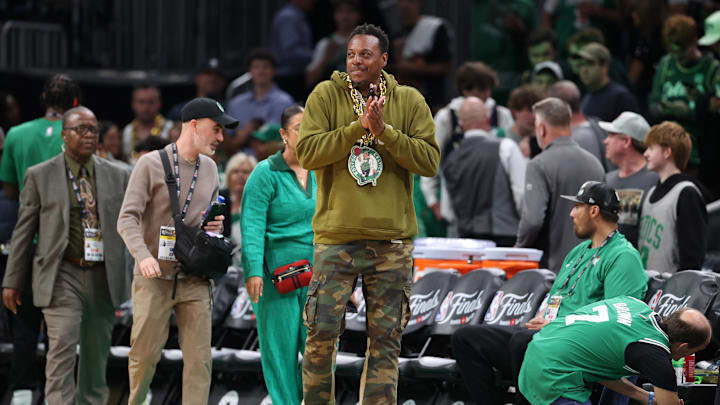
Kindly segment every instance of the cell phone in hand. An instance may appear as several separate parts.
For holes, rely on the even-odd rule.
[[[224,215],[225,211],[225,204],[216,202],[214,202],[210,207],[204,219],[202,227],[205,227],[210,221],[214,221],[216,216]]]

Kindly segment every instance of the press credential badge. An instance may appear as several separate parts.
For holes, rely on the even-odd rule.
[[[158,252],[158,259],[160,260],[177,261],[174,254],[174,247],[176,240],[175,228],[168,226],[161,226],[160,231],[159,243]]]
[[[101,229],[91,228],[84,228],[84,260],[90,262],[100,262],[104,261],[102,234]]]
[[[558,313],[560,304],[562,300],[562,296],[558,295],[552,295],[548,301],[548,305],[545,314],[544,318],[549,321],[552,321],[557,318]]]

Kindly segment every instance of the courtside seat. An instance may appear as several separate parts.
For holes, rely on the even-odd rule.
[[[666,272],[662,273],[658,271],[654,270],[648,270],[646,271],[648,278],[648,287],[644,301],[647,302],[654,296],[664,283],[668,279],[673,275]]]
[[[13,349],[13,343],[0,343],[0,355],[3,355],[8,353],[12,353]]]
[[[256,350],[235,349],[227,348],[215,349],[214,347],[211,354],[213,362],[213,371],[229,373],[250,372],[261,371],[261,353]]]
[[[120,306],[115,312],[116,322],[112,334],[110,353],[108,359],[108,368],[127,369],[128,361],[130,338],[133,317],[132,308],[132,301],[128,300],[120,305]]]
[[[544,311],[550,289],[556,276],[553,272],[545,269],[522,270],[510,279],[497,291],[489,308],[484,317],[484,324],[516,327],[520,328],[531,319]],[[515,389],[510,381],[500,379],[499,384],[508,386],[510,390]]]
[[[452,288],[447,294],[439,308],[431,331],[432,341],[425,353],[431,355],[443,357],[453,357],[450,348],[450,337],[458,328],[468,325],[482,324],[485,315],[496,293],[506,281],[506,274],[503,270],[494,268],[475,270],[467,273],[458,279]]]
[[[13,351],[13,343],[0,343],[0,368],[10,364]]]
[[[459,273],[451,271],[436,271],[426,275],[412,285],[410,300],[410,319],[403,334],[401,357],[399,368],[400,376],[406,376],[411,375],[410,358],[416,358],[423,354],[431,340],[431,333],[437,315],[444,300],[459,278]]]
[[[461,382],[462,378],[456,364],[456,360],[446,358],[430,356],[424,356],[417,359],[413,359],[412,369],[412,373],[415,378],[422,379],[427,379],[443,381],[450,381]]]
[[[410,359],[407,366],[410,370],[409,374],[416,378],[446,381],[461,381],[461,377],[453,359],[446,358],[452,356],[449,340],[453,333],[463,326],[481,323],[496,293],[506,280],[506,275],[504,271],[499,269],[479,269],[467,273],[458,279],[451,291],[448,292],[437,314],[431,337],[432,341],[423,355],[416,359]]]
[[[403,333],[403,352],[406,353],[418,352],[426,342],[429,337],[437,315],[444,300],[459,278],[459,273],[452,271],[439,271],[429,273],[412,285],[409,301],[411,315],[406,328]],[[414,346],[419,343],[420,347]]]
[[[182,351],[179,349],[163,349],[161,356],[161,362],[168,365],[173,364],[181,364],[183,359]]]
[[[403,402],[411,400],[415,403],[433,403],[434,399],[439,393],[438,387],[433,384],[429,384],[423,387],[416,382],[413,365],[424,353],[432,341],[431,333],[442,305],[460,277],[460,272],[444,270],[428,273],[412,285],[410,300],[410,307],[411,315],[408,325],[403,334],[402,351],[399,360],[399,376],[403,383],[398,386],[399,399],[403,398]]]
[[[240,286],[238,290],[237,294],[223,323],[221,332],[218,336],[215,345],[216,349],[224,347],[231,348],[247,349],[252,350],[256,348],[257,341],[256,320],[252,307],[249,295],[245,286]]]
[[[353,353],[338,352],[336,358],[336,375],[343,377],[358,377],[361,375],[364,365],[365,357],[361,357]]]
[[[499,325],[521,327],[539,313],[547,300],[547,295],[555,279],[555,274],[549,270],[541,269],[521,271],[506,282],[496,293],[484,318],[484,324]]]
[[[112,346],[130,346],[130,337],[133,319],[132,305],[132,301],[128,300],[120,305],[120,307],[115,310],[115,324],[112,332],[111,343]]]
[[[129,355],[130,347],[126,346],[113,346],[110,350],[110,355],[111,357],[127,359]]]
[[[648,305],[663,318],[682,308],[688,307],[696,309],[704,313],[708,318],[715,329],[720,332],[719,318],[720,310],[720,304],[717,297],[720,292],[720,281],[716,273],[696,270],[686,270],[674,274],[662,284],[661,288],[648,300]],[[715,358],[715,354],[720,346],[720,342],[713,332],[713,340],[707,348],[700,352],[696,353],[696,361],[707,360]]]
[[[704,313],[707,312],[713,299],[720,289],[717,277],[715,273],[693,270],[686,270],[674,274],[661,285],[661,286],[648,301],[648,305],[663,318],[684,307],[689,307],[697,309]]]
[[[218,337],[216,345],[212,351],[213,371],[224,372],[258,372],[262,371],[261,355],[257,348],[256,320],[249,297],[245,287],[241,286],[238,290],[237,295],[222,326],[222,332]],[[240,341],[238,337],[245,340]]]
[[[212,341],[214,345],[222,334],[222,331],[225,326],[225,321],[230,313],[232,306],[238,295],[239,288],[245,284],[242,282],[243,275],[242,271],[231,266],[225,275],[216,281],[213,289],[212,296],[213,303],[211,315],[212,331]]]
[[[431,342],[431,334],[435,321],[443,302],[459,278],[459,272],[443,270],[428,273],[412,285],[410,301],[411,318],[403,334],[402,349],[404,356],[399,358],[399,368],[398,403],[433,404],[440,393],[437,384],[427,384],[419,383],[413,375],[414,368],[412,364],[423,354]]]

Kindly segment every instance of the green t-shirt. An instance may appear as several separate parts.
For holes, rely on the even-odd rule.
[[[680,123],[692,137],[693,145],[690,162],[696,164],[700,163],[698,148],[698,138],[702,135],[701,130],[702,123],[698,123],[698,115],[696,109],[700,100],[709,96],[720,96],[720,63],[709,54],[705,54],[694,67],[686,68],[682,66],[670,55],[664,56],[658,64],[653,80],[653,84],[649,102],[652,110],[660,112],[663,117]],[[663,101],[671,102],[680,101],[686,104],[689,110],[689,114],[675,115],[671,112],[660,110],[660,106]]]
[[[619,296],[629,296],[644,300],[648,279],[638,252],[626,238],[617,231],[605,246],[593,249],[589,248],[591,241],[586,241],[574,247],[566,257],[563,263],[548,296],[561,295],[562,299],[557,316],[562,317],[590,303]],[[578,275],[580,278],[575,285]]]
[[[6,137],[0,170],[0,180],[3,182],[17,184],[20,191],[22,191],[25,172],[30,167],[48,160],[63,151],[64,143],[61,135],[62,125],[62,120],[51,121],[44,118],[38,118],[21,124],[10,129]]]
[[[587,305],[562,318],[550,323],[534,336],[528,347],[519,376],[519,389],[532,405],[547,405],[562,397],[583,403],[590,397],[594,383],[605,380],[617,380],[623,377],[638,374],[625,364],[625,349],[631,343],[642,342],[660,346],[670,354],[668,336],[662,331],[652,310],[642,301],[629,297],[617,297]]]

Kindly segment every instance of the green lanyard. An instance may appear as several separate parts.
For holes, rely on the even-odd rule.
[[[587,262],[578,275],[571,287],[567,295],[572,296],[579,280],[582,276],[591,263],[598,257],[600,252],[603,247],[605,247],[610,240],[617,232],[617,230],[613,230],[605,239],[601,245],[597,250],[591,259]],[[577,267],[580,263],[589,249],[590,249],[590,245],[588,245],[588,248],[584,251],[582,255],[575,264],[571,270],[568,276],[558,290],[561,290],[565,288],[569,282]]]

